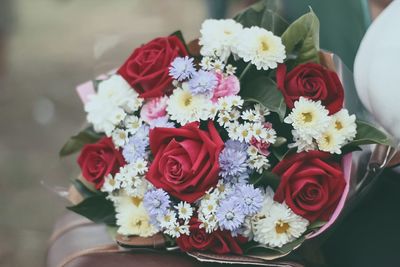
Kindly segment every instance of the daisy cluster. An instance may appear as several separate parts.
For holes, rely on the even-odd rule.
[[[298,238],[304,234],[309,224],[309,221],[296,214],[284,203],[278,203],[273,200],[274,193],[272,189],[268,187],[265,191],[248,184],[234,184],[226,183],[221,180],[216,187],[208,190],[204,196],[194,204],[190,204],[182,201],[177,203],[171,200],[168,194],[161,189],[154,189],[147,192],[144,198],[144,206],[150,215],[152,227],[174,238],[178,238],[182,235],[190,235],[189,222],[193,215],[201,221],[200,228],[204,228],[206,232],[210,234],[215,231],[222,230],[230,231],[233,236],[240,235],[265,245],[272,247],[280,247]]]
[[[341,154],[341,148],[355,138],[357,132],[356,130],[355,115],[350,115],[346,109],[342,109],[333,115],[328,115],[328,110],[322,105],[320,101],[314,101],[300,96],[300,99],[294,103],[294,107],[289,115],[285,118],[284,122],[292,125],[293,127],[292,133],[294,138],[294,143],[289,146],[293,147],[297,147],[298,152],[314,150],[318,149],[322,151],[339,154]]]

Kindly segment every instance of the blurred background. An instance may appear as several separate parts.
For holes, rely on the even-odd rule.
[[[54,193],[67,187],[70,179],[79,174],[74,157],[60,160],[58,150],[68,138],[79,130],[84,122],[85,116],[81,102],[75,92],[75,86],[119,66],[135,47],[157,36],[167,35],[178,29],[182,30],[187,41],[197,37],[202,21],[207,17],[230,17],[238,10],[255,1],[193,0],[79,0],[0,0],[0,266],[44,266],[47,241],[55,221],[64,211],[67,201]],[[360,41],[371,19],[367,1],[355,0],[315,1],[281,0],[282,11],[289,20],[306,12],[310,4],[321,20],[321,47],[337,52],[351,68]],[[373,17],[390,1],[372,1]]]

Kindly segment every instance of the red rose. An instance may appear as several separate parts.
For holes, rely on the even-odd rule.
[[[211,120],[208,124],[208,131],[201,130],[198,123],[190,123],[180,128],[156,128],[150,131],[150,146],[154,159],[147,174],[147,178],[156,188],[162,188],[172,195],[182,200],[192,203],[202,196],[210,188],[216,185],[218,180],[219,166],[219,155],[223,147],[223,142]]]
[[[334,160],[329,153],[317,151],[310,151],[289,155],[276,165],[272,172],[280,176],[281,180],[279,185],[275,193],[274,199],[279,202],[285,201],[288,206],[297,214],[307,219],[312,222],[318,219],[320,220],[327,221],[335,209],[340,199],[346,184],[340,164]]]
[[[157,38],[142,46],[134,50],[132,54],[120,68],[118,72],[139,94],[143,98],[151,98],[163,96],[172,89],[172,79],[169,75],[169,67],[171,63],[176,57],[185,56],[188,54],[183,43],[175,36],[170,36],[168,37]]]
[[[288,73],[286,73],[286,67],[283,63],[279,65],[277,71],[277,85],[284,97],[286,104],[289,108],[293,108],[295,102],[302,96],[315,101],[321,100],[321,103],[328,109],[330,114],[333,114],[337,112],[343,107],[344,95],[344,91],[341,83],[336,73],[325,68],[321,65],[313,63],[307,63],[298,66]]]
[[[104,182],[104,177],[110,174],[115,175],[118,171],[121,166],[126,165],[122,155],[119,150],[115,149],[115,146],[110,138],[105,137],[94,144],[88,144],[84,146],[78,158],[78,163],[81,169],[82,175],[86,180],[95,185],[96,189],[100,189]]]
[[[193,216],[189,223],[190,235],[182,235],[176,239],[177,243],[181,250],[186,252],[193,251],[210,251],[219,254],[226,254],[230,253],[237,254],[244,254],[239,244],[245,243],[247,239],[241,236],[235,237],[234,239],[230,233],[231,232],[218,230],[211,233],[206,233],[205,229],[200,227],[201,222]]]

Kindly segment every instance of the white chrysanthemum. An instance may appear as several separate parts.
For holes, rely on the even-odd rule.
[[[318,145],[319,150],[332,153],[341,154],[341,148],[343,145],[345,141],[344,137],[335,130],[335,127],[329,127],[320,137],[316,139],[316,141]]]
[[[274,202],[270,207],[265,214],[258,215],[259,219],[253,224],[254,229],[254,240],[259,243],[273,247],[281,247],[286,244],[300,237],[306,230],[309,223],[307,220],[297,215],[292,211],[284,204]]]
[[[297,152],[299,153],[303,151],[307,151],[314,150],[318,147],[317,146],[311,136],[306,136],[302,137],[296,130],[292,130],[293,139],[294,143],[288,145],[289,148],[292,148],[297,147]]]
[[[117,225],[119,226],[117,232],[123,235],[137,235],[143,237],[148,237],[154,235],[158,231],[152,225],[148,214],[144,206],[141,198],[124,196],[113,197],[116,210]]]
[[[286,57],[285,48],[280,37],[276,36],[271,32],[265,29],[255,26],[251,26],[253,27],[243,29],[240,35],[237,35],[232,48],[232,52],[237,55],[241,58],[246,62],[250,62],[255,65],[258,70],[265,70],[272,69],[276,68],[278,63],[283,63],[283,61]]]
[[[292,124],[293,127],[301,137],[305,139],[309,137],[318,138],[328,127],[330,122],[330,118],[328,115],[328,111],[322,106],[320,101],[315,102],[304,97],[300,97],[300,99],[294,103],[294,107],[291,112],[284,120],[285,124],[286,123]]]
[[[176,88],[173,92],[168,101],[167,111],[170,116],[170,119],[178,122],[179,124],[184,125],[190,122],[198,121],[203,120],[207,120],[209,117],[210,108],[212,105],[212,101],[205,96],[201,94],[193,95],[190,91],[185,83],[184,83],[181,88]]]
[[[343,137],[346,141],[350,141],[354,139],[356,135],[357,131],[356,129],[357,127],[355,121],[357,116],[353,115],[349,115],[348,111],[345,109],[343,109],[331,116],[331,122],[333,125],[334,130]]]
[[[138,97],[138,95],[120,75],[113,75],[108,79],[100,83],[98,87],[98,92],[90,97],[88,102],[85,105],[85,110],[87,113],[87,121],[93,124],[95,130],[99,132],[105,132],[107,136],[110,136],[116,125],[120,123],[125,117],[127,112],[134,112],[140,107],[141,101]]]
[[[202,56],[207,56],[211,57],[215,56],[219,57],[223,60],[226,60],[229,56],[231,52],[231,46],[235,39],[237,35],[241,33],[243,28],[241,24],[237,22],[232,19],[219,20],[213,19],[209,19],[204,21],[201,27],[200,31],[201,35],[199,39],[199,44],[202,46],[200,52]]]

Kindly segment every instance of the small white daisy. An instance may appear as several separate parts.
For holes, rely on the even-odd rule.
[[[146,160],[142,159],[140,159],[136,160],[133,164],[133,169],[134,167],[137,173],[142,175],[146,173],[148,170],[148,162]]]
[[[270,113],[269,109],[260,104],[255,104],[254,107],[255,113],[259,115],[262,119],[263,118],[268,115],[270,114]]]
[[[116,147],[121,147],[125,145],[129,140],[129,133],[128,131],[123,129],[118,129],[118,128],[114,130],[111,135],[112,137],[113,142]]]
[[[218,113],[218,117],[217,121],[220,126],[225,126],[229,124],[231,120],[231,118],[230,113],[226,112],[227,111],[222,111]]]
[[[143,122],[142,123],[142,119],[137,116],[132,115],[125,117],[124,124],[125,126],[129,131],[132,134],[136,133],[137,131],[141,126]]]
[[[178,218],[185,220],[188,220],[192,217],[193,213],[193,209],[189,203],[181,201],[178,205],[175,206],[178,212]]]
[[[200,63],[200,67],[201,66],[203,70],[212,70],[213,68],[213,58],[211,57],[204,56],[206,57],[203,57]]]
[[[252,122],[260,121],[260,117],[256,114],[254,110],[248,109],[250,110],[246,110],[242,112],[241,118],[244,120],[246,120]]]
[[[237,72],[236,71],[237,68],[230,64],[228,64],[225,69],[225,73],[228,75],[233,75]]]
[[[176,215],[175,211],[169,210],[166,214],[157,218],[159,222],[161,227],[164,228],[168,228],[166,229],[173,227],[177,224]]]

